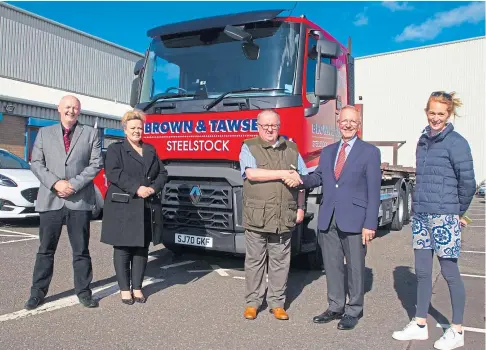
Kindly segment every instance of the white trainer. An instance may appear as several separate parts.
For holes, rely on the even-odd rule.
[[[405,341],[414,340],[424,340],[428,339],[428,329],[426,323],[424,328],[419,327],[414,318],[403,330],[393,332],[392,337],[397,340]]]
[[[464,346],[464,329],[461,334],[451,327],[445,331],[445,332],[440,339],[435,342],[434,345],[435,348],[441,350],[449,350],[458,348]]]

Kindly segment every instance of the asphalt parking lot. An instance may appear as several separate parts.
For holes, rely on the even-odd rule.
[[[37,245],[38,221],[0,222],[0,293],[0,349],[152,349],[156,348],[183,349],[382,349],[431,349],[443,330],[440,325],[445,325],[452,319],[448,287],[440,273],[438,263],[434,262],[434,292],[428,319],[429,329],[429,341],[398,342],[392,339],[391,334],[405,325],[414,314],[416,284],[413,266],[410,225],[399,232],[380,232],[368,250],[366,274],[366,290],[364,316],[354,331],[340,331],[336,329],[337,322],[319,326],[312,323],[312,318],[326,309],[326,275],[321,271],[291,270],[288,291],[288,303],[289,321],[277,321],[265,308],[253,322],[242,318],[244,307],[244,283],[243,260],[239,258],[191,253],[176,257],[162,246],[151,247],[144,292],[148,299],[146,304],[125,305],[121,304],[112,264],[112,248],[99,242],[101,222],[92,221],[90,247],[94,271],[93,287],[94,295],[100,299],[100,308],[88,310],[79,305],[73,291],[71,253],[67,234],[62,235],[56,256],[53,279],[46,303],[36,310],[29,312],[22,309],[28,296]],[[464,230],[460,269],[464,279],[467,296],[464,324],[466,328],[465,349],[485,349],[485,200],[475,199],[468,213],[474,221]]]

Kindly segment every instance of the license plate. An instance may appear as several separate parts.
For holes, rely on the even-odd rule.
[[[175,243],[178,244],[195,246],[204,247],[213,247],[213,237],[197,236],[189,235],[176,233],[175,236]]]

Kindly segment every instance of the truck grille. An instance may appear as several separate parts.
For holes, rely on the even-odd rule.
[[[162,193],[162,200],[164,225],[187,226],[212,229],[232,230],[234,226],[233,211],[233,194],[231,186],[218,183],[210,183],[200,184],[174,181],[166,184]]]
[[[21,191],[21,195],[28,201],[31,203],[35,203],[34,202],[37,198],[37,196],[39,188],[31,188]]]
[[[229,230],[233,228],[233,214],[230,212],[216,212],[204,210],[187,208],[176,208],[164,207],[162,211],[164,219],[164,225],[189,226],[197,227],[201,228]]]
[[[232,209],[231,187],[229,186],[205,185],[168,183],[163,190],[162,204],[169,205],[202,207],[207,208],[211,208]],[[199,198],[195,198],[193,191],[196,185],[199,189],[200,193]]]

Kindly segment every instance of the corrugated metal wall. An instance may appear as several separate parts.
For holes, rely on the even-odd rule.
[[[478,182],[486,178],[485,163],[486,158],[485,149],[485,92],[485,43],[486,39],[482,37],[461,41],[380,55],[358,58],[355,62],[356,81],[355,102],[363,104],[363,139],[371,141],[404,141],[408,142],[398,150],[398,164],[415,166],[415,147],[421,132],[427,124],[426,116],[424,110],[428,98],[432,92],[437,90],[456,91],[464,104],[457,112],[462,116],[453,120],[455,129],[467,139],[471,147],[475,164],[476,178]],[[383,161],[392,162],[392,148],[381,148]]]
[[[134,63],[142,57],[140,54],[117,46],[88,35],[34,15],[6,4],[0,2],[0,76],[10,78],[99,98],[129,104]]]
[[[53,120],[60,120],[59,113],[55,107],[43,106],[39,106],[31,104],[8,101],[0,98],[0,111],[12,111],[7,114],[25,117],[29,116],[39,118]],[[92,115],[81,113],[78,118],[79,122],[86,125],[94,126],[98,116],[98,121],[97,126],[101,128],[105,128],[122,129],[120,120],[114,118],[110,119],[100,115]]]

